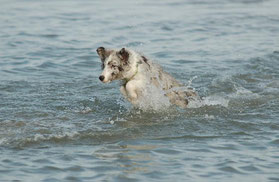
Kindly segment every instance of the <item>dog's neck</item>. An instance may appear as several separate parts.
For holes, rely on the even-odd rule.
[[[138,73],[138,69],[140,62],[137,62],[136,65],[136,70],[133,75],[129,78],[124,78],[123,80],[124,82],[123,84],[126,88],[126,84],[135,77]]]

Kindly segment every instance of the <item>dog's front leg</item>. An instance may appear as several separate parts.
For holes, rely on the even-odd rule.
[[[124,85],[123,85],[120,87],[120,91],[125,98],[128,98],[128,93],[127,95],[126,89]]]
[[[136,85],[138,85],[133,81],[131,81],[127,83],[125,88],[124,88],[126,92],[128,100],[134,105],[136,105],[138,102],[138,98],[137,89]]]

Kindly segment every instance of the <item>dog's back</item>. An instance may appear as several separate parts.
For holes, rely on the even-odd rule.
[[[191,99],[198,98],[198,96],[195,91],[189,88],[187,88],[182,84],[179,82],[172,76],[168,73],[163,70],[160,65],[153,63],[150,64],[153,65],[153,70],[152,68],[153,74],[154,76],[150,78],[152,84],[153,84],[157,87],[161,87],[164,91],[166,96],[168,97],[170,102],[175,105],[179,106],[183,108],[187,107],[188,104]]]

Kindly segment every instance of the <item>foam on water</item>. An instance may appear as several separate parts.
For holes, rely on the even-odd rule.
[[[224,107],[228,107],[229,103],[229,99],[227,99],[223,97],[215,95],[211,96],[208,96],[204,97],[200,100],[194,100],[189,102],[188,108],[197,108],[207,106],[219,106],[217,105]]]

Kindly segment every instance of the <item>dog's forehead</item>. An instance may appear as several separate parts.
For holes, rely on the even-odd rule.
[[[105,60],[105,64],[116,63],[120,63],[120,59],[117,55],[116,52],[112,52],[114,53],[111,53],[109,57]]]

